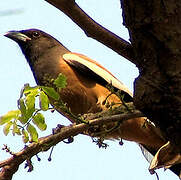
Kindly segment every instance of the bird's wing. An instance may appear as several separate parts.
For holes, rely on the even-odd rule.
[[[108,70],[103,67],[95,61],[81,54],[75,53],[67,53],[63,55],[63,59],[71,66],[75,68],[77,70],[83,73],[92,78],[96,78],[96,81],[102,85],[104,86],[108,84],[110,84],[117,89],[121,90],[125,92],[131,97],[133,96],[132,94],[126,86],[109,72]]]

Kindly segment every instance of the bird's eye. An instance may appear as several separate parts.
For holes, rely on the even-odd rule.
[[[33,32],[32,36],[33,34],[33,38],[34,36],[36,38],[40,36],[40,33],[38,32]]]

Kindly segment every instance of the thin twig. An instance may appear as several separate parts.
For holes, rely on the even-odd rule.
[[[120,121],[125,121],[129,119],[143,116],[143,114],[139,111],[135,110],[134,112],[130,113],[115,115],[106,117],[102,117],[94,119],[89,121],[89,124],[82,123],[77,125],[73,125],[67,126],[62,128],[60,132],[56,134],[52,134],[48,136],[40,138],[39,139],[38,143],[32,143],[24,148],[24,149],[17,153],[14,153],[13,156],[8,159],[5,160],[0,162],[0,167],[2,168],[0,172],[0,180],[11,180],[13,175],[14,174],[15,174],[18,169],[19,165],[21,164],[28,159],[31,159],[32,157],[40,152],[49,150],[52,146],[54,146],[58,143],[70,137],[71,136],[75,136],[87,130],[94,125],[104,124],[112,122]]]

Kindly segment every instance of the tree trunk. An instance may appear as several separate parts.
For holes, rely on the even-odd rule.
[[[135,81],[134,88],[134,105],[140,110],[157,125],[159,126],[162,131],[164,136],[175,146],[179,153],[181,150],[181,76],[181,1],[175,0],[166,0],[168,1],[160,0],[121,0],[123,11],[123,17],[124,25],[129,29],[130,39],[136,59],[135,63],[139,69],[140,75]]]

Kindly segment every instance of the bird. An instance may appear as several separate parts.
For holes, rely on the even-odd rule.
[[[58,91],[61,99],[68,107],[74,115],[83,115],[89,113],[96,113],[108,109],[105,103],[105,98],[109,104],[114,103],[122,104],[124,102],[114,93],[110,94],[110,90],[107,86],[109,83],[113,87],[115,91],[119,90],[123,96],[125,103],[133,102],[133,95],[127,87],[110,72],[97,62],[86,56],[78,53],[72,52],[68,49],[60,42],[52,36],[38,29],[25,29],[27,30],[14,31],[10,31],[5,34],[5,36],[16,42],[21,49],[30,67],[37,84],[43,86],[47,85],[45,76],[51,79],[56,79],[60,73],[65,75],[67,83],[66,87]],[[124,139],[129,141],[133,141],[145,147],[150,153],[155,152],[167,142],[162,136],[158,128],[154,124],[149,122],[144,116],[139,118],[133,118],[123,122],[116,130],[105,135],[105,139]],[[56,106],[55,109],[71,121],[74,122],[62,109]],[[110,123],[110,127],[114,126]],[[53,104],[53,101],[49,101]]]

